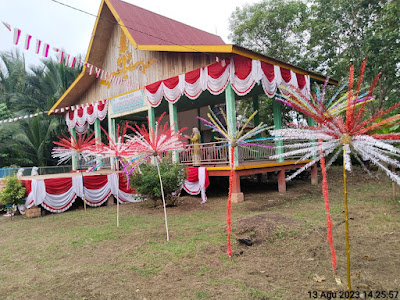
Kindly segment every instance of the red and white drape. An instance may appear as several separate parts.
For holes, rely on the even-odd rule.
[[[195,167],[193,168],[188,168],[187,171],[187,178],[183,186],[184,190],[191,195],[197,195],[201,192],[202,202],[203,203],[207,202],[206,190],[210,183],[207,170],[205,167]]]
[[[107,100],[103,100],[97,102],[76,107],[74,105],[65,115],[66,123],[69,129],[76,128],[78,132],[82,132],[86,130],[86,125],[88,124],[92,125],[97,118],[103,120],[107,114],[108,102]]]
[[[82,179],[81,176],[73,176],[75,177],[56,178],[40,180],[23,180],[27,193],[26,208],[40,205],[51,212],[60,213],[65,211],[71,207],[77,197],[84,199]],[[130,189],[127,185],[124,176],[120,173],[118,179],[117,174],[84,176],[85,201],[87,205],[95,207],[103,204],[112,193],[116,198],[117,192],[119,187],[118,196],[119,203],[136,202],[140,201],[135,191]]]
[[[308,97],[310,93],[310,79],[309,75],[298,74],[289,69],[286,69],[272,64],[250,59],[240,56],[236,56],[229,60],[224,60],[205,67],[200,68],[190,72],[164,80],[156,82],[145,87],[145,91],[148,99],[151,106],[156,107],[160,104],[163,97],[169,102],[174,103],[184,94],[189,98],[193,100],[199,97],[202,92],[206,90],[215,95],[221,94],[225,89],[230,80],[233,89],[239,96],[243,96],[250,92],[256,83],[261,83],[265,93],[272,99],[280,85],[292,85],[300,90],[301,93]],[[286,93],[283,89],[281,92]]]

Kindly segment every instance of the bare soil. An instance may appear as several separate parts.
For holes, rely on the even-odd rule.
[[[332,168],[328,173],[331,213],[334,225],[333,234],[338,264],[336,272],[342,283],[338,285],[332,272],[330,251],[326,238],[326,215],[320,184],[312,186],[307,178],[289,182],[287,194],[278,194],[275,176],[265,177],[260,185],[255,178],[246,178],[242,181],[246,202],[233,205],[233,259],[227,258],[225,224],[226,202],[226,181],[215,183],[208,190],[209,201],[201,206],[199,197],[181,196],[177,207],[168,208],[168,222],[171,241],[166,241],[162,207],[150,208],[146,202],[121,206],[120,228],[115,227],[115,207],[103,207],[87,210],[75,209],[62,214],[51,214],[35,219],[26,219],[18,215],[11,220],[4,217],[0,218],[0,299],[310,299],[310,292],[338,292],[347,290],[345,231],[343,205],[343,181],[341,168]],[[382,174],[380,178],[370,178],[361,170],[355,169],[348,177],[352,287],[354,291],[400,291],[400,198],[392,199],[392,183]],[[241,243],[237,239],[245,239],[252,242],[252,247]]]

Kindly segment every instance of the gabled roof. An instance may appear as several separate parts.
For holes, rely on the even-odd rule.
[[[198,29],[147,10],[120,0],[109,0],[113,8],[137,45],[221,45],[225,44],[221,37]]]
[[[239,55],[277,65],[292,70],[297,73],[310,75],[310,77],[320,82],[324,82],[326,77],[320,74],[303,69],[236,45],[229,44],[225,44],[219,36],[203,31],[120,0],[102,0],[92,35],[85,61],[96,66],[101,66],[107,50],[106,46],[109,42],[114,24],[118,22],[124,32],[132,44],[137,50],[148,51],[188,52],[211,53],[215,55],[221,54],[234,55]],[[74,105],[76,100],[94,83],[97,77],[88,75],[85,65],[81,73],[67,90],[49,111],[49,115],[57,108]],[[337,85],[339,83],[335,80],[330,78],[329,83]]]

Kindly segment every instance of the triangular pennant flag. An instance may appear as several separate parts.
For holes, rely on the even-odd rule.
[[[25,50],[29,50],[30,44],[30,43],[32,36],[28,34],[26,35],[25,44]]]
[[[3,21],[2,22],[6,28],[10,31],[11,31],[11,27],[10,24],[7,23]]]
[[[21,30],[17,28],[14,28],[14,43],[16,46],[19,42],[20,37],[21,33]]]
[[[45,42],[43,49],[43,56],[47,58],[48,57],[50,45],[46,43]]]
[[[41,44],[41,40],[37,39],[36,40],[36,51],[35,49],[36,54],[39,54]]]

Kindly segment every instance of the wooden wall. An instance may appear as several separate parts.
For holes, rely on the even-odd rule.
[[[127,71],[129,80],[133,80],[136,85],[144,86],[160,80],[169,78],[215,62],[216,58],[216,54],[194,53],[165,52],[143,51],[135,50],[127,37],[127,50],[123,53],[120,52],[122,30],[120,26],[114,25],[111,38],[108,44],[106,53],[103,63],[100,67],[109,72],[116,72],[118,68],[117,63],[119,57],[121,60],[124,55],[132,53],[132,63],[143,61],[145,65],[153,59],[157,60],[147,69],[145,74],[138,68],[132,71]],[[100,79],[96,79],[94,83],[90,86],[88,90],[82,94],[79,100],[76,104],[81,104],[113,97],[129,91],[136,88],[129,88],[123,85],[111,84],[109,88],[100,83]],[[95,49],[90,50],[95,52]]]

